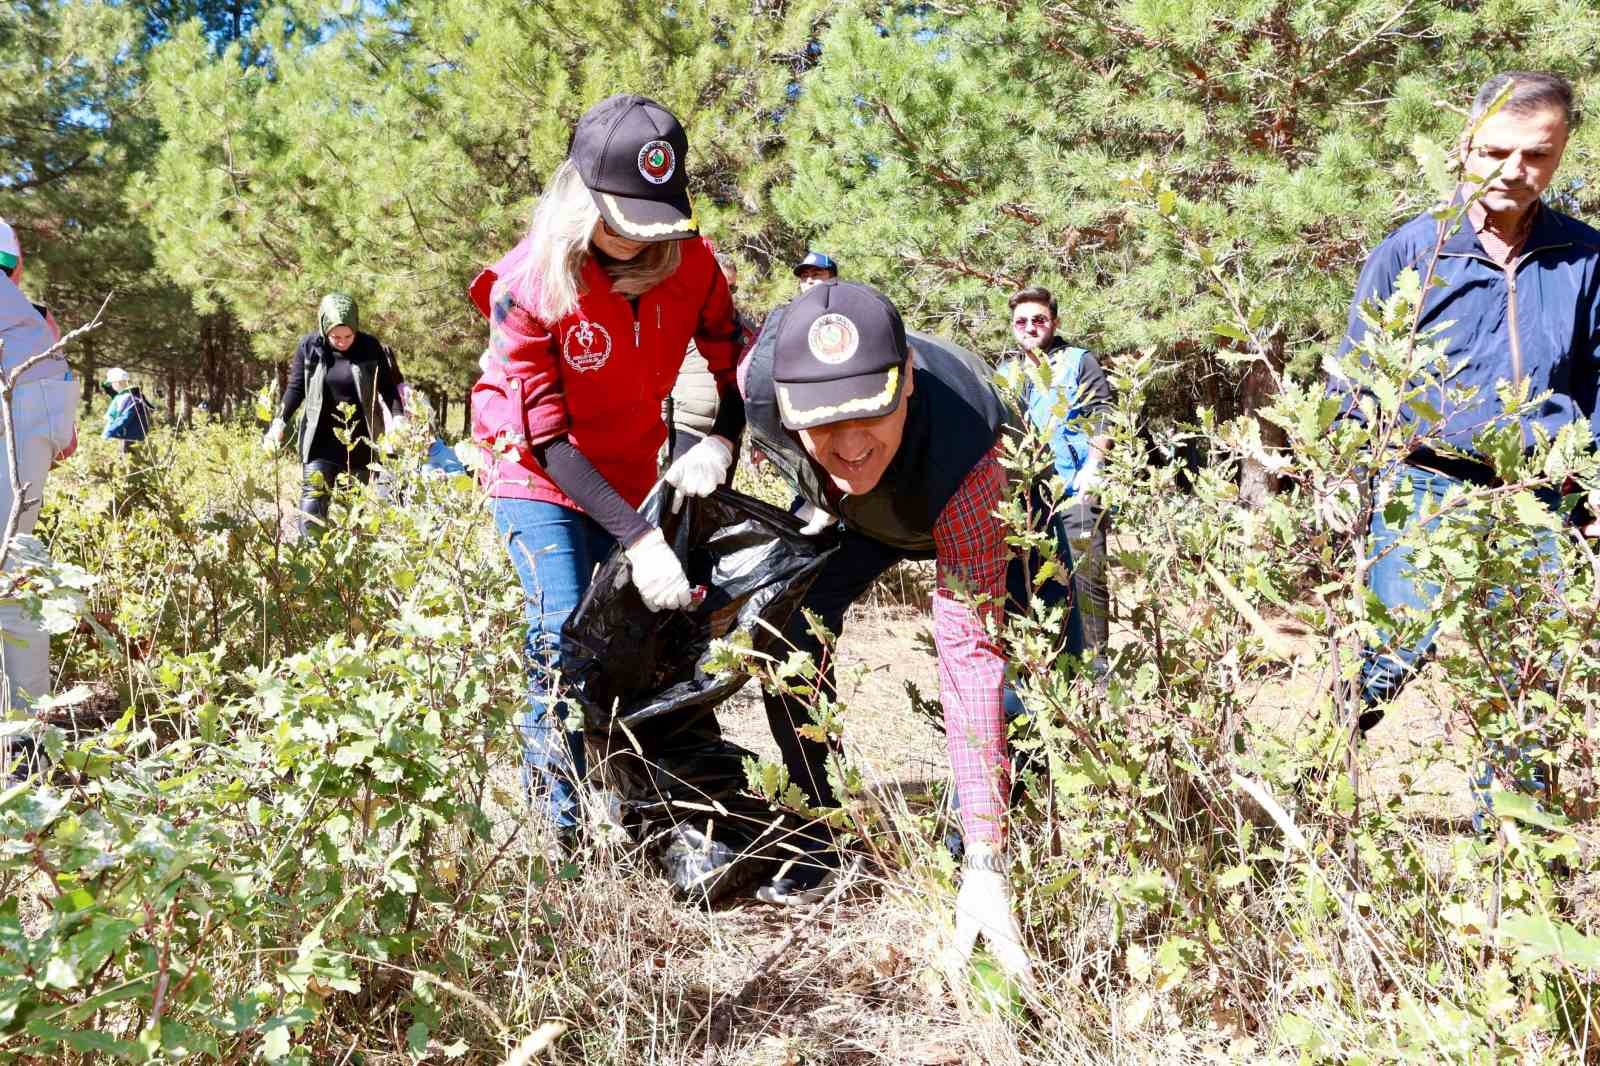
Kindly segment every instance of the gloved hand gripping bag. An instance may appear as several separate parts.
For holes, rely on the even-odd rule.
[[[713,641],[743,634],[754,649],[783,659],[788,651],[778,635],[835,546],[835,539],[802,536],[799,522],[787,512],[723,488],[704,498],[686,498],[678,514],[671,513],[672,487],[661,484],[640,510],[659,527],[683,564],[690,584],[705,588],[704,599],[684,611],[650,612],[626,575],[628,562],[620,548],[601,566],[563,630],[563,673],[572,696],[582,707],[592,762],[623,801],[625,823],[639,832],[683,894],[711,902],[745,882],[777,856],[764,850],[779,838],[775,811],[746,795],[742,761],[752,753],[723,739],[714,711],[749,679],[742,674],[716,678],[707,669]]]
[[[718,679],[705,670],[712,641],[745,633],[756,650],[782,656],[781,639],[760,622],[780,630],[800,601],[832,548],[833,541],[803,536],[794,516],[757,500],[722,488],[705,498],[686,498],[679,514],[670,513],[671,487],[663,485],[646,500],[641,514],[658,525],[683,564],[690,584],[705,588],[705,599],[687,610],[651,612],[625,575],[629,563],[620,548],[601,566],[563,631],[562,670],[583,708],[587,729],[608,733],[619,721],[635,731],[648,726],[686,725],[736,692],[747,678],[741,675]]]

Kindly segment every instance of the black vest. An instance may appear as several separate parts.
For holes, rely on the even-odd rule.
[[[943,339],[908,331],[915,381],[901,446],[872,493],[831,501],[825,490],[829,478],[807,454],[796,436],[782,426],[777,409],[772,373],[775,338],[783,312],[781,308],[769,315],[751,351],[745,373],[746,413],[754,444],[762,449],[806,501],[838,515],[849,528],[917,557],[934,557],[933,524],[972,469],[992,449],[1003,428],[1020,424],[993,384],[989,369],[978,356]]]

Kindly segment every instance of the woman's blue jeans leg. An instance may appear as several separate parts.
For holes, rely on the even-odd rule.
[[[520,727],[525,763],[525,782],[538,795],[542,795],[545,811],[558,829],[569,829],[577,825],[577,785],[585,771],[582,731],[566,729],[567,704],[557,697],[561,628],[586,590],[596,566],[605,561],[615,545],[614,539],[585,514],[553,503],[518,499],[493,499],[494,517],[525,592],[526,651],[529,667],[529,702]]]

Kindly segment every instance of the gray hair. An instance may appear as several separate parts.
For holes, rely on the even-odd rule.
[[[1553,73],[1526,71],[1505,71],[1492,76],[1479,89],[1474,97],[1471,114],[1473,120],[1479,119],[1510,84],[1511,90],[1501,109],[1508,114],[1527,115],[1547,110],[1559,111],[1570,129],[1575,121],[1573,88],[1566,79]]]

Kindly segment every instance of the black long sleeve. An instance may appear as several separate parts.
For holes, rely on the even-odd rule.
[[[719,388],[718,411],[710,430],[710,435],[719,435],[732,442],[734,451],[737,456],[740,438],[746,426],[746,412],[743,398],[735,384],[725,388]]]
[[[623,546],[628,548],[650,532],[652,527],[639,513],[624,500],[603,476],[569,439],[564,436],[533,447],[534,456],[558,487]]]
[[[402,412],[403,404],[399,386],[404,382],[404,378],[398,366],[398,362],[392,349],[385,345],[380,345],[383,356],[380,361],[377,379],[379,393],[390,413],[397,416]]]
[[[312,337],[303,338],[296,348],[292,358],[287,385],[284,393],[278,418],[286,424],[302,404],[305,396],[305,364],[307,353]]]

